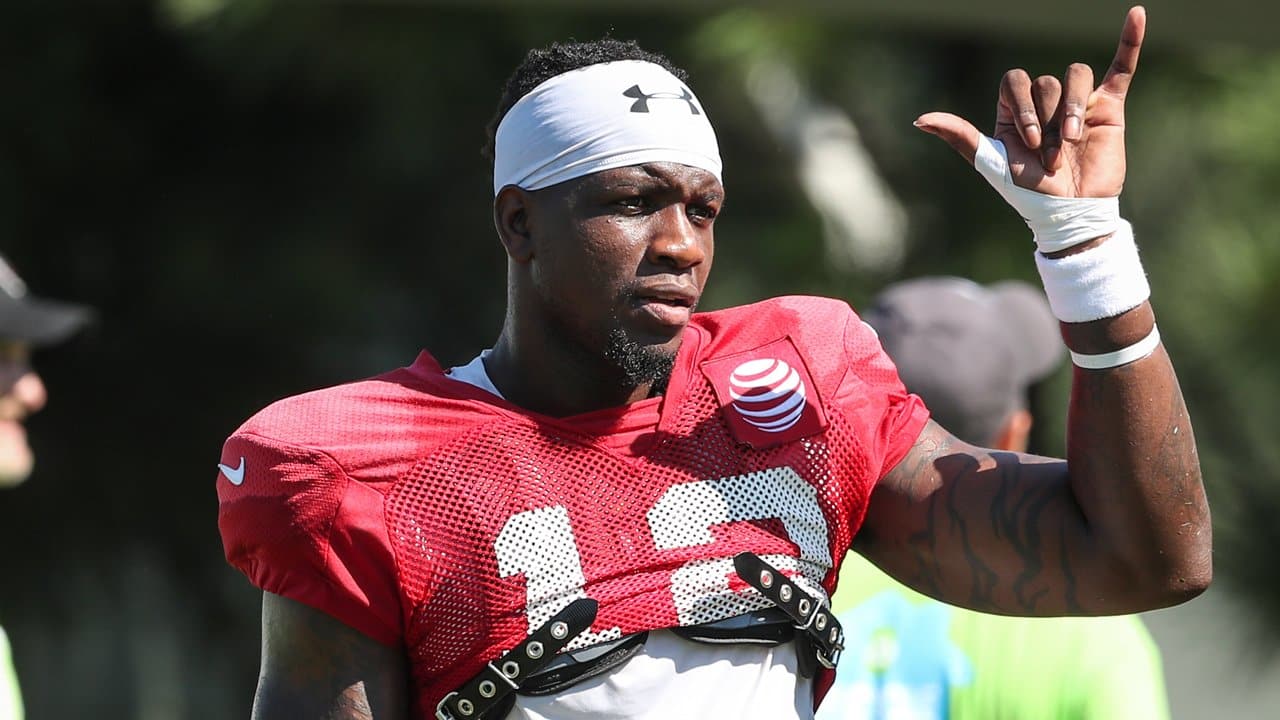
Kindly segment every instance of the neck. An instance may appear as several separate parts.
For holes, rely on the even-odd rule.
[[[509,314],[500,336],[485,361],[486,370],[494,384],[508,401],[527,410],[554,417],[562,417],[625,405],[645,399],[653,393],[652,384],[627,385],[621,370],[601,355],[595,356],[579,347],[556,342],[544,326],[521,331],[520,326]]]

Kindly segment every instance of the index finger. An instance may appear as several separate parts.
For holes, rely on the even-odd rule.
[[[1128,11],[1119,44],[1114,58],[1101,84],[1099,89],[1122,98],[1126,94],[1137,66],[1142,43],[1145,35],[1146,14],[1143,6],[1135,6]]]

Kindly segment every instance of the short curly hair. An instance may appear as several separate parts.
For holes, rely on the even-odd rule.
[[[494,160],[495,140],[497,128],[507,113],[517,101],[536,87],[552,77],[577,69],[597,64],[628,60],[646,61],[660,66],[687,84],[687,71],[676,66],[665,56],[645,50],[633,40],[625,41],[605,37],[598,40],[583,42],[554,43],[549,47],[530,50],[505,83],[495,113],[486,127],[486,141],[482,149],[482,155],[492,167]]]

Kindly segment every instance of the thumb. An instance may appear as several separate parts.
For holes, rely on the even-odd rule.
[[[945,141],[972,165],[974,161],[981,133],[975,126],[958,116],[949,113],[931,112],[920,116],[914,123],[915,126],[926,132],[939,137]]]

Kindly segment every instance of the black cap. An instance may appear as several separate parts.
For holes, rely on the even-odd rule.
[[[1024,282],[1007,281],[984,286],[959,277],[927,277],[894,284],[878,294],[862,317],[875,329],[907,388],[922,397],[936,421],[961,439],[976,444],[988,444],[1012,411],[1024,407],[1028,387],[1053,373],[1065,354],[1057,323],[1042,291]]]
[[[0,340],[19,341],[35,346],[49,345],[64,340],[85,325],[92,318],[92,311],[86,306],[36,297],[29,294],[25,283],[3,256],[0,256]]]

